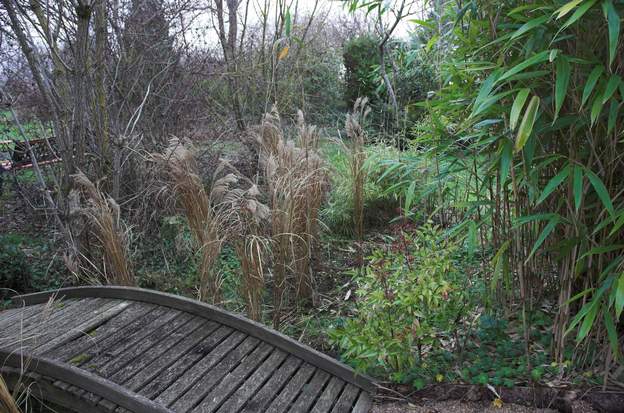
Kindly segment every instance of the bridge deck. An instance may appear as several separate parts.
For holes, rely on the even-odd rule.
[[[47,301],[54,293],[42,293],[18,297],[14,300],[20,307],[0,312],[0,372],[9,377],[9,385],[17,385],[20,375],[25,382],[32,381],[55,402],[76,411],[111,412],[143,411],[204,412],[366,412],[370,406],[370,393],[374,388],[371,381],[332,359],[259,324],[208,305],[176,296],[133,288],[111,287],[80,287],[59,291],[52,303]],[[25,364],[22,355],[32,360]],[[26,365],[26,372],[17,370]]]

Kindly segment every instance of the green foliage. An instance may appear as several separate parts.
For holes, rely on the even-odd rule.
[[[397,380],[417,365],[421,365],[427,360],[428,354],[442,348],[442,342],[452,329],[452,324],[460,318],[467,305],[467,290],[456,262],[457,246],[442,238],[442,233],[439,228],[428,224],[412,233],[401,232],[388,248],[374,251],[361,275],[354,274],[354,280],[357,286],[357,301],[355,314],[345,320],[331,332],[331,339],[342,351],[342,357],[361,371],[390,373]]]
[[[321,220],[330,231],[338,235],[352,236],[354,231],[353,218],[354,209],[353,190],[347,155],[339,145],[330,141],[323,145],[322,150],[331,167],[332,171],[330,175],[332,188],[328,198],[321,212]],[[366,180],[364,186],[364,219],[366,228],[387,224],[395,214],[398,205],[397,201],[387,189],[392,183],[389,179],[380,179],[385,171],[385,161],[399,156],[398,151],[391,147],[380,145],[371,145],[366,148],[367,160],[364,165]]]
[[[352,107],[355,101],[359,97],[368,97],[372,103],[376,95],[377,84],[375,80],[374,69],[379,63],[378,47],[379,39],[371,35],[361,35],[350,40],[345,44],[343,52],[343,58],[345,70],[345,99],[347,107]]]
[[[52,244],[47,240],[31,238],[14,234],[5,234],[0,236],[0,285],[0,299],[7,298],[17,293],[22,293],[57,288],[63,285],[68,285],[68,275],[63,263],[56,255],[55,251],[51,250]]]

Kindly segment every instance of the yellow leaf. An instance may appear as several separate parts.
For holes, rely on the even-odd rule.
[[[502,399],[498,398],[497,398],[492,401],[492,406],[496,408],[501,408],[503,406],[503,402]]]
[[[278,60],[282,60],[283,59],[287,56],[289,51],[289,47],[287,46],[280,51],[280,52],[278,56]]]
[[[444,376],[441,374],[437,374],[435,377],[436,381],[438,382],[442,382],[444,380]]]

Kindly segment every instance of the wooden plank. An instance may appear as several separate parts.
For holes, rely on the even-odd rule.
[[[372,404],[371,397],[366,392],[362,391],[361,391],[356,402],[354,407],[352,411],[352,413],[367,413],[370,411]]]
[[[308,412],[311,407],[317,399],[331,376],[326,372],[321,370],[317,370],[309,383],[305,384],[301,391],[301,393],[295,401],[290,410],[292,412]]]
[[[132,334],[139,330],[142,326],[147,325],[155,319],[166,312],[166,309],[162,307],[155,307],[154,310],[150,311],[143,317],[139,317],[124,327],[113,332],[109,335],[97,342],[94,346],[90,346],[81,353],[64,358],[65,362],[79,355],[80,361],[71,363],[78,366],[83,364],[100,354],[105,353],[108,349],[117,347],[120,342]]]
[[[218,346],[207,358],[209,362],[203,364],[200,369],[195,369],[195,366],[184,375],[178,382],[183,384],[183,386],[174,388],[172,393],[167,389],[168,396],[165,402],[160,396],[157,400],[163,402],[163,405],[171,406],[172,410],[180,413],[189,411],[196,406],[211,389],[237,364],[258,345],[259,341],[255,338],[247,336],[241,343],[234,348],[230,349],[223,349],[223,345]],[[233,335],[240,333],[236,331]],[[175,396],[172,400],[170,396]]]
[[[246,379],[244,383],[237,388],[233,388],[234,392],[219,409],[217,413],[229,413],[239,411],[256,392],[269,378],[279,367],[288,355],[283,351],[276,349],[250,377]]]
[[[98,309],[113,305],[113,301],[108,299],[84,299],[69,304],[53,313],[43,314],[25,328],[17,332],[14,343],[9,348],[16,348],[16,346],[28,347],[30,352],[39,345],[46,342],[49,335],[55,335],[65,327],[81,320],[89,314],[89,308],[95,308],[96,312]]]
[[[183,326],[193,318],[192,314],[184,313],[179,313],[178,315],[167,322],[162,324],[133,345],[126,348],[123,352],[119,353],[116,357],[97,369],[97,373],[104,377],[110,377],[129,363],[149,350],[151,347],[164,340],[173,332]]]
[[[167,369],[187,355],[194,348],[203,343],[205,345],[208,338],[220,325],[216,323],[208,321],[186,338],[161,356],[155,359],[152,363],[145,365],[132,377],[128,380],[124,382],[124,387],[136,391],[149,383]],[[231,329],[224,327],[224,330],[231,332]]]
[[[124,301],[120,301],[109,307],[108,305],[93,313],[90,317],[86,319],[80,324],[72,328],[55,338],[50,340],[43,344],[34,348],[34,354],[41,354],[76,338],[82,335],[110,319],[114,317],[130,305],[130,302]]]
[[[87,349],[99,345],[108,335],[120,330],[133,321],[141,317],[156,307],[154,305],[135,302],[117,316],[93,330],[85,332],[85,334],[66,344],[62,347],[58,347],[45,353],[44,356],[48,358],[60,360],[69,360],[85,351]]]
[[[12,325],[19,320],[23,322],[32,316],[36,314],[42,310],[45,306],[45,304],[37,304],[37,305],[13,308],[0,312],[0,331],[4,333],[5,329],[10,325]]]
[[[289,381],[276,398],[275,398],[266,411],[269,413],[281,413],[286,412],[292,402],[298,395],[300,391],[312,376],[316,369],[312,364],[305,363]]]
[[[125,369],[127,375],[132,375],[134,369],[133,365],[147,363],[160,354],[151,347],[165,343],[174,335],[174,343],[185,337],[188,333],[188,329],[175,335],[176,331],[183,329],[194,316],[187,313],[180,313],[170,321],[162,325],[134,345],[129,347],[115,358],[97,370],[97,374],[120,384],[120,381],[113,380],[111,376],[119,372],[120,370]],[[100,404],[112,412],[117,407],[113,404],[106,400],[102,400],[94,395],[90,394],[85,396],[86,399],[95,405]],[[197,317],[194,319],[204,322],[202,318]]]
[[[332,409],[332,413],[344,413],[351,412],[354,403],[360,391],[360,389],[353,385],[348,382],[338,400]]]
[[[130,287],[108,286],[89,286],[68,288],[50,292],[37,293],[13,297],[14,302],[18,304],[22,303],[33,304],[45,301],[51,295],[56,294],[73,298],[86,296],[125,299],[147,302],[164,306],[202,316],[246,333],[296,356],[311,364],[315,365],[331,374],[371,392],[375,392],[375,386],[371,378],[354,372],[351,368],[326,355],[321,353],[261,324],[210,305],[186,298],[165,293]]]
[[[31,332],[31,336],[27,339],[33,343],[29,347],[29,352],[34,352],[36,348],[40,347],[49,343],[51,339],[58,337],[60,332],[65,332],[73,330],[74,328],[108,310],[116,305],[116,300],[97,300],[86,300],[71,307],[70,310],[54,320],[46,320],[36,329]]]
[[[326,413],[330,411],[343,388],[346,383],[337,377],[332,377],[332,378],[315,404],[311,411],[313,413]]]
[[[70,300],[67,302],[59,303],[57,302],[48,304],[40,308],[40,311],[34,313],[29,317],[20,323],[16,323],[4,329],[3,336],[13,339],[20,337],[28,336],[30,332],[36,329],[40,329],[44,323],[51,322],[65,314],[73,306],[89,300],[89,299],[84,298],[79,300]]]
[[[267,343],[261,343],[251,353],[242,360],[238,366],[224,377],[220,381],[204,398],[199,405],[195,408],[194,412],[205,413],[210,413],[215,412],[228,397],[238,389],[241,385],[276,348]],[[212,376],[215,372],[211,371],[208,375]]]
[[[160,374],[146,386],[138,391],[149,398],[155,398],[171,386],[189,370],[193,367],[202,363],[202,358],[207,358],[210,354],[218,345],[222,347],[232,347],[239,343],[244,338],[244,334],[240,333],[234,334],[232,329],[228,327],[222,326],[203,341],[190,352],[183,357]]]
[[[287,359],[254,396],[244,407],[243,412],[250,413],[263,412],[269,404],[275,397],[291,377],[297,370],[302,363],[302,360],[291,355]]]
[[[126,329],[123,333],[116,336],[116,341],[106,348],[93,349],[95,350],[86,353],[94,356],[82,363],[82,367],[93,371],[97,371],[107,363],[148,335],[158,328],[178,315],[179,311],[172,311],[164,307],[159,307],[152,311],[146,320],[147,324],[139,323],[134,324],[131,329]]]
[[[153,361],[159,358],[171,348],[177,344],[182,340],[186,340],[199,328],[206,324],[206,320],[199,317],[193,317],[190,321],[179,328],[172,331],[166,338],[157,340],[151,348],[144,350],[140,357],[136,357],[132,360],[128,361],[124,366],[115,373],[110,375],[110,379],[115,382],[120,384],[125,382],[131,378],[145,366],[149,364]]]
[[[148,399],[127,390],[121,386],[95,375],[89,373],[81,369],[52,360],[34,357],[30,357],[30,363],[28,363],[28,371],[40,374],[78,386],[85,390],[96,394],[109,400],[113,400],[120,405],[136,413],[171,413],[171,411],[156,403]],[[20,368],[23,363],[23,357],[29,357],[18,352],[12,352],[4,350],[0,350],[0,360],[2,360],[2,365],[15,368]]]

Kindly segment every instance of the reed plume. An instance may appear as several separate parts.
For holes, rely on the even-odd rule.
[[[101,248],[103,261],[101,269],[96,263],[91,263],[98,271],[100,275],[100,280],[107,284],[130,286],[136,285],[128,252],[129,232],[125,229],[120,216],[120,208],[116,201],[106,195],[84,174],[80,172],[72,176],[75,185],[74,194],[83,200],[83,205],[72,213],[78,212],[86,217],[92,231]]]

